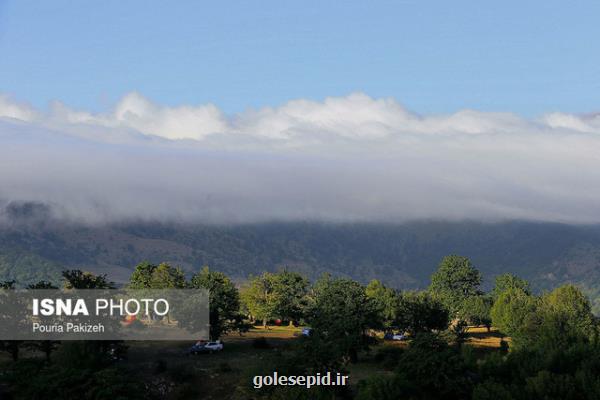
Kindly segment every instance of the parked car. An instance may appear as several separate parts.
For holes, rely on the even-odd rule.
[[[311,329],[313,328],[303,328],[302,330],[302,334],[303,336],[307,336],[307,337],[311,335],[313,330]]]
[[[388,332],[384,334],[384,340],[402,341],[407,339],[407,336],[404,334],[397,333],[395,334],[391,332]]]
[[[201,354],[206,353],[212,353],[222,351],[224,347],[223,343],[219,340],[215,341],[210,341],[208,342],[200,341],[195,344],[189,349],[189,353],[193,355]]]

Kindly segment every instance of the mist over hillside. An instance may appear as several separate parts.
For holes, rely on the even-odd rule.
[[[467,255],[484,274],[485,284],[489,286],[496,274],[511,272],[530,280],[537,290],[547,289],[565,282],[581,284],[595,298],[596,288],[600,288],[600,225],[585,226],[517,221],[499,223],[418,221],[403,224],[359,223],[281,222],[233,225],[180,224],[139,222],[94,226],[67,223],[45,219],[44,207],[39,205],[9,209],[12,223],[0,227],[0,273],[3,279],[15,279],[22,283],[42,279],[55,279],[63,268],[78,268],[106,274],[117,283],[126,281],[135,265],[144,260],[157,263],[165,261],[181,267],[190,274],[206,264],[239,280],[266,270],[276,270],[283,267],[300,271],[313,278],[325,272],[340,276],[347,276],[364,282],[376,278],[398,288],[423,288],[442,257],[449,254]]]

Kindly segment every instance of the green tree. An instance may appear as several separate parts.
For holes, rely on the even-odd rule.
[[[278,294],[275,290],[276,284],[276,278],[274,274],[266,272],[261,275],[251,278],[241,292],[241,297],[247,310],[250,312],[251,317],[257,320],[262,320],[262,325],[266,328],[269,320],[275,317],[277,309],[279,303]]]
[[[3,281],[0,281],[0,289],[4,289],[8,290],[16,288],[15,287],[15,283],[17,283],[13,280],[7,280]]]
[[[186,288],[186,280],[183,271],[179,268],[173,267],[167,263],[160,263],[152,272],[150,282],[150,288],[155,289],[167,289]]]
[[[81,347],[83,353],[89,356],[89,360],[102,360],[103,363],[110,363],[112,358],[117,355],[126,353],[127,347],[120,341],[107,341],[69,342],[67,347],[64,342],[60,350],[70,346],[75,347]],[[64,288],[69,289],[115,289],[114,283],[107,280],[106,275],[96,275],[90,272],[84,272],[80,270],[64,270],[62,274],[64,281]]]
[[[26,287],[29,289],[38,289],[47,290],[58,289],[58,287],[54,284],[53,283],[48,281],[43,280],[32,284],[30,284]]]
[[[379,323],[379,328],[388,331],[393,328],[396,315],[398,300],[398,296],[395,290],[387,287],[377,280],[372,280],[367,286],[365,290],[367,297],[371,299],[377,313],[376,318]]]
[[[129,288],[134,289],[144,289],[151,288],[153,277],[153,275],[157,268],[157,266],[146,261],[137,265],[134,270],[130,278],[129,284]]]
[[[526,345],[531,337],[529,333],[536,322],[537,317],[536,312],[538,308],[538,300],[521,289],[517,288],[512,288],[503,292],[494,303],[491,309],[490,313],[493,325],[499,329],[503,333],[511,337],[514,343],[524,342],[521,344]]]
[[[575,343],[588,341],[597,337],[597,326],[594,316],[591,312],[591,305],[587,297],[575,286],[568,284],[557,288],[543,296],[539,302],[538,311],[538,323],[534,330],[530,333],[537,346],[543,349],[550,349],[559,346],[565,348]]]
[[[0,351],[3,351],[9,353],[13,361],[18,361],[21,347],[23,341],[11,340],[7,340],[3,341],[0,341]],[[11,291],[15,290],[15,283],[14,279],[9,281],[0,281],[0,302],[8,302],[3,307],[11,307],[13,306],[12,302],[18,300],[7,293],[3,293],[3,291]],[[0,320],[7,317],[7,316],[0,315]],[[0,321],[5,326],[6,322]]]
[[[84,272],[80,270],[63,270],[62,274],[64,281],[64,287],[67,289],[115,289],[114,283],[107,280],[106,275],[96,275],[90,272]]]
[[[209,307],[210,333],[211,339],[216,340],[223,334],[239,328],[241,319],[239,312],[240,302],[239,292],[231,280],[223,272],[212,271],[206,266],[191,278],[191,287],[196,288],[203,288],[209,291],[210,306]]]
[[[478,296],[473,296],[469,297],[464,300],[459,314],[459,318],[467,322],[471,325],[481,326],[485,326],[489,333],[492,321],[490,314],[493,303],[491,296],[480,295]]]
[[[432,275],[429,289],[449,310],[454,317],[459,312],[465,299],[471,296],[479,295],[481,292],[479,288],[481,283],[482,278],[480,272],[474,267],[469,259],[465,257],[455,255],[445,256],[441,262],[437,271]]]
[[[276,304],[274,313],[282,319],[289,321],[290,324],[300,319],[305,311],[307,299],[306,299],[309,283],[307,279],[299,273],[285,270],[275,273],[273,279],[273,290],[276,300]]]
[[[50,361],[51,357],[51,353],[58,348],[60,341],[48,340],[43,340],[39,341],[27,342],[28,347],[35,349],[44,353],[46,361]],[[47,290],[58,289],[58,287],[52,283],[48,281],[43,280],[36,283],[30,284],[26,287],[29,289],[38,290]]]
[[[356,359],[359,350],[366,347],[368,343],[365,333],[367,329],[372,327],[376,312],[372,302],[366,295],[364,287],[354,281],[346,279],[334,279],[324,283],[316,295],[315,302],[308,315],[308,319],[313,331],[310,338],[313,345],[311,350],[318,353],[315,358],[320,360],[321,365],[335,365],[340,362],[344,364],[349,361]]]
[[[403,292],[398,297],[395,315],[394,325],[401,331],[406,331],[414,335],[424,332],[439,331],[445,330],[448,326],[449,322],[449,314],[447,310],[440,301],[433,297],[427,292]]]
[[[521,289],[524,293],[530,294],[530,287],[529,282],[510,273],[507,273],[496,276],[495,281],[495,285],[493,289],[491,294],[493,299],[495,300],[505,291],[509,289]]]
[[[471,384],[467,374],[467,366],[457,347],[451,347],[437,335],[430,333],[420,333],[410,343],[408,349],[400,356],[397,373],[400,380],[410,383],[408,389],[402,398],[427,400],[432,399],[459,400],[470,398]]]
[[[580,333],[586,335],[590,334],[594,325],[595,318],[591,311],[591,305],[589,299],[575,286],[570,284],[566,284],[555,289],[542,297],[542,310],[546,312],[563,315],[571,329],[575,329]]]

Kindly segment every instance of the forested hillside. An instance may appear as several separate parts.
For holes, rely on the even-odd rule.
[[[600,227],[516,222],[490,224],[470,222],[453,223],[441,222],[416,222],[405,224],[359,224],[277,223],[225,226],[143,223],[90,227],[47,222],[34,224],[16,224],[0,229],[0,271],[2,278],[22,281],[56,278],[62,268],[80,268],[107,274],[117,282],[126,280],[134,266],[141,261],[168,262],[189,272],[196,271],[205,264],[238,278],[286,266],[314,278],[325,271],[365,282],[374,278],[399,288],[423,288],[442,257],[448,254],[468,255],[484,275],[484,282],[488,285],[496,274],[507,272],[516,273],[531,281],[535,289],[546,289],[564,282],[573,282],[583,285],[590,293],[600,286]]]

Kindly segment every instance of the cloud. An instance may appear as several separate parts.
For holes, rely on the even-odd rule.
[[[600,223],[600,116],[551,113],[531,121],[510,113],[495,113],[466,110],[447,115],[420,115],[409,111],[393,99],[375,99],[360,93],[317,101],[302,100],[228,116],[213,105],[165,107],[134,93],[127,95],[108,113],[93,113],[74,109],[57,102],[44,112],[0,95],[0,206],[13,212],[0,213],[0,222],[14,214],[15,204],[47,205],[53,217],[96,224],[131,219],[218,222],[248,222],[268,220],[397,221],[426,218],[447,219],[524,219],[578,223]]]
[[[31,121],[37,118],[37,114],[33,108],[25,104],[20,104],[16,102],[6,95],[0,94],[0,118],[10,119],[14,119],[26,121]]]

